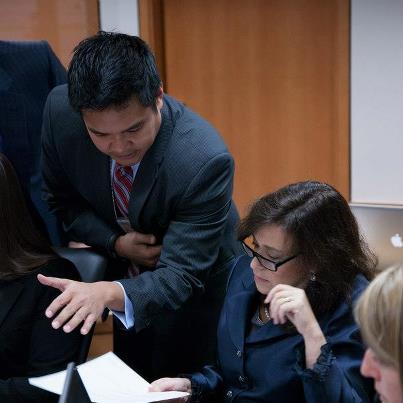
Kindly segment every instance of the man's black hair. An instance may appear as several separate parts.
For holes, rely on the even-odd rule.
[[[68,91],[70,103],[75,110],[80,112],[85,109],[103,110],[109,107],[118,107],[125,106],[134,95],[143,107],[154,106],[161,86],[161,81],[152,52],[146,43],[138,37],[124,34],[100,31],[94,36],[88,38],[79,43],[75,50],[68,71]]]

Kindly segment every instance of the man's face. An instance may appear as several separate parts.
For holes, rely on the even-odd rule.
[[[162,91],[156,101],[156,110],[151,107],[143,107],[136,98],[132,98],[126,107],[113,107],[100,111],[87,109],[82,111],[82,116],[90,137],[96,147],[103,153],[115,160],[119,164],[123,166],[130,166],[140,162],[147,151],[152,145],[161,126],[161,109],[163,104]]]

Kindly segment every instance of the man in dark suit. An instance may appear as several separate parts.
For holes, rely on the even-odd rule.
[[[41,195],[42,180],[40,172],[40,142],[43,108],[49,91],[54,87],[66,82],[66,71],[51,49],[48,43],[44,41],[32,42],[24,42],[0,41],[0,148],[12,163],[16,170],[31,212],[37,225],[43,233],[48,234],[54,244],[60,243],[59,230],[55,218],[49,211],[47,204],[42,200]]]
[[[86,334],[105,306],[123,314],[122,320],[131,330],[115,332],[115,351],[146,378],[153,379],[160,376],[195,370],[214,359],[216,325],[225,289],[228,269],[238,248],[233,232],[239,218],[232,200],[233,160],[221,138],[211,125],[173,98],[163,94],[162,86],[152,53],[140,38],[114,33],[101,33],[78,44],[68,72],[68,86],[57,87],[49,95],[44,114],[43,142],[44,162],[43,170],[49,204],[60,218],[71,239],[103,250],[112,257],[111,275],[120,279],[126,272],[130,278],[114,282],[87,284],[40,277],[41,282],[61,289],[63,293],[48,307],[47,316],[51,317],[62,308],[52,324],[69,332],[83,321],[82,332]]]

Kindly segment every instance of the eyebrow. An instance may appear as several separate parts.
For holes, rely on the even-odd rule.
[[[282,254],[283,253],[282,251],[270,246],[264,245],[260,245],[255,238],[253,238],[253,242],[256,246],[261,247],[270,253],[270,252],[274,252]]]
[[[123,133],[125,133],[126,132],[134,129],[137,128],[143,124],[144,124],[145,119],[141,119],[141,120],[134,123],[129,127],[120,132]],[[95,134],[102,135],[106,135],[110,133],[108,133],[102,132],[90,127],[91,126],[87,126],[87,129],[93,133]]]

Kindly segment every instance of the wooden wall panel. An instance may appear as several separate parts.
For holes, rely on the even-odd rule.
[[[0,0],[0,40],[47,40],[64,65],[67,66],[71,58],[72,51],[79,41],[86,37],[96,33],[99,29],[98,0],[71,0],[67,1],[59,0],[16,0],[10,1],[4,0]]]
[[[162,9],[164,30],[165,86],[167,92],[183,101],[215,125],[224,137],[236,161],[235,199],[242,213],[249,202],[258,196],[290,182],[312,178],[330,182],[349,198],[349,0],[164,0]]]
[[[163,0],[138,0],[139,14],[139,26],[142,38],[146,41],[153,51],[162,81],[165,82],[165,63],[164,30],[164,14],[163,9],[164,5]]]

